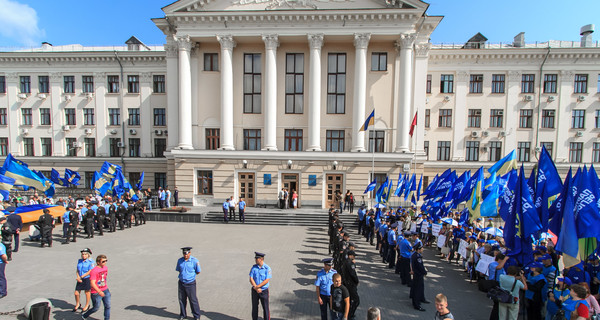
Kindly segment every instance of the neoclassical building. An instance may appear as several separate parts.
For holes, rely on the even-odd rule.
[[[146,46],[133,36],[124,48],[98,48],[44,45],[40,49],[0,53],[0,101],[0,153],[10,152],[42,170],[64,166],[86,172],[86,178],[106,160],[123,165],[132,180],[145,170],[145,187],[179,186],[181,201],[197,205],[220,203],[228,196],[244,197],[249,205],[275,204],[278,190],[285,188],[298,192],[301,206],[328,207],[335,191],[351,190],[360,202],[363,190],[373,178],[383,181],[387,175],[396,181],[399,174],[407,172],[423,174],[425,183],[449,167],[462,171],[490,165],[515,148],[521,161],[531,168],[542,144],[550,149],[561,172],[583,163],[600,162],[600,105],[598,97],[600,82],[600,49],[591,42],[591,27],[582,29],[583,41],[527,44],[520,33],[511,44],[490,45],[481,33],[457,47],[431,44],[429,39],[443,17],[426,15],[428,4],[418,0],[180,0],[163,8],[164,17],[152,20],[165,35],[165,48]],[[366,132],[360,130],[366,118],[375,109],[375,122]],[[414,115],[418,114],[414,134],[409,134]]]

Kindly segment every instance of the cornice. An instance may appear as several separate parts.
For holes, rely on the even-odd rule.
[[[111,63],[117,63],[113,52],[101,52],[103,53],[93,52],[63,53],[38,53],[9,52],[0,54],[0,63],[50,63],[85,64],[96,63],[100,64]],[[146,52],[134,54],[119,53],[119,57],[123,62],[150,63],[156,63],[161,64],[166,61],[166,52]]]
[[[489,50],[485,49],[476,50],[454,49],[431,49],[429,52],[429,59],[433,64],[437,61],[442,62],[463,61],[494,61],[517,60],[522,62],[533,61],[542,61],[546,57],[547,49],[493,49]],[[548,57],[548,62],[554,61],[580,59],[581,60],[596,60],[600,59],[600,49],[592,50],[577,50],[580,48],[574,48],[570,49],[560,49],[560,52],[554,52],[554,48]]]

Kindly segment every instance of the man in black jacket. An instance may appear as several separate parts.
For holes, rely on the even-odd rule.
[[[48,209],[43,209],[44,214],[39,217],[38,224],[40,228],[41,232],[41,247],[45,247],[43,246],[47,243],[49,247],[52,247],[52,229],[54,228],[55,222],[54,218],[50,214]]]
[[[347,254],[348,257],[343,265],[342,269],[343,283],[347,288],[349,292],[350,298],[350,310],[348,315],[348,319],[351,320],[356,319],[355,313],[360,303],[360,299],[358,293],[357,288],[359,281],[356,271],[355,258],[356,254],[355,251],[348,251]]]
[[[96,221],[100,237],[101,236],[103,235],[104,221],[105,223],[106,214],[106,210],[104,206],[98,206],[98,208],[96,214]]]
[[[13,243],[14,247],[13,252],[18,252],[19,249],[20,233],[23,227],[22,217],[18,214],[13,214],[16,209],[16,208],[12,206],[5,209],[10,213],[7,217],[7,222],[11,225],[13,238]]]
[[[429,302],[425,299],[424,290],[424,276],[427,275],[427,271],[424,266],[422,257],[423,247],[421,243],[417,242],[414,246],[414,252],[411,257],[411,273],[413,276],[412,285],[410,291],[410,295],[412,298],[413,307],[417,310],[421,311],[425,311],[425,309],[421,307],[421,302],[427,303]]]

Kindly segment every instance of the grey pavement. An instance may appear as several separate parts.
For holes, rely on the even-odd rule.
[[[101,253],[107,255],[109,272],[108,283],[112,296],[112,319],[178,319],[179,309],[177,299],[177,274],[174,270],[176,261],[181,255],[180,247],[193,246],[192,255],[200,260],[202,272],[197,278],[199,299],[203,319],[227,320],[234,319],[250,319],[250,286],[247,273],[254,262],[254,250],[267,253],[265,261],[274,270],[270,293],[272,319],[318,319],[319,315],[313,278],[323,265],[319,261],[327,255],[327,241],[326,228],[268,226],[153,222],[145,225],[90,239],[82,239],[68,245],[61,245],[59,241],[59,227],[55,229],[55,239],[53,248],[40,248],[39,243],[23,241],[21,250],[13,256],[13,261],[7,266],[8,296],[0,301],[0,313],[21,309],[30,299],[42,297],[50,299],[54,306],[52,319],[80,319],[79,314],[71,312],[74,303],[75,267],[81,249],[88,247],[92,249],[94,258]],[[376,306],[382,310],[382,319],[432,319],[435,311],[433,303],[425,306],[426,312],[413,311],[408,295],[408,288],[400,285],[399,278],[383,264],[372,246],[353,235],[358,245],[358,271],[360,280],[359,291],[361,303],[357,313],[360,319],[365,319],[368,306]],[[469,284],[459,267],[445,263],[435,257],[434,249],[427,249],[425,255],[430,274],[426,279],[426,298],[433,302],[436,293],[443,292],[449,296],[450,309],[457,319],[487,319],[491,304],[474,284]],[[16,319],[16,315],[0,315],[0,319]],[[102,319],[101,310],[90,317],[94,319]]]

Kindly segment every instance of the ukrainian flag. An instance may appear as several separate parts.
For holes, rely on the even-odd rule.
[[[106,174],[102,174],[96,171],[95,173],[94,171],[94,184],[93,182],[92,188],[96,193],[101,195],[104,196],[107,192],[111,190],[111,184],[112,178],[111,178]]]
[[[52,184],[50,180],[43,179],[38,175],[30,169],[22,161],[16,160],[10,153],[6,158],[4,164],[0,173],[6,176],[15,180],[15,184],[28,186],[44,192],[51,188]]]
[[[0,175],[0,195],[4,198],[1,200],[8,200],[9,198],[10,189],[12,188],[16,180],[12,178],[4,176],[5,175]]]
[[[497,176],[503,176],[512,170],[516,170],[517,168],[516,150],[513,149],[509,154],[500,160],[490,168],[487,171],[491,174],[497,173]]]
[[[374,124],[374,109],[369,116],[367,118],[363,125],[360,129],[359,131],[367,131],[369,126],[375,125]]]
[[[471,195],[467,203],[467,207],[470,213],[471,219],[475,219],[481,216],[480,210],[483,199],[482,198],[482,194],[484,187],[484,180],[483,170],[478,170],[476,174],[477,175],[475,184],[472,191]]]

